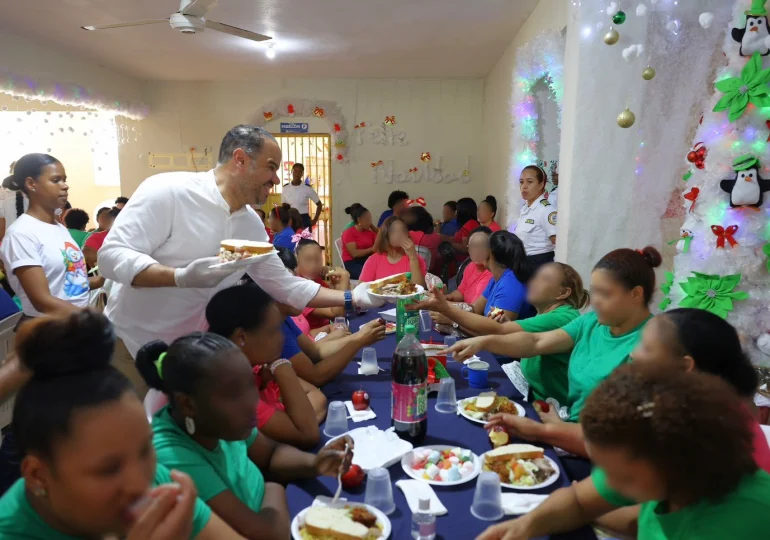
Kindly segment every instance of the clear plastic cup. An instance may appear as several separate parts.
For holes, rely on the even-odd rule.
[[[457,404],[455,384],[454,378],[447,377],[440,380],[437,400],[435,406],[435,410],[440,413],[449,414],[455,414],[457,411]]]
[[[378,359],[376,349],[371,347],[363,348],[361,359],[361,366],[362,370],[373,369],[377,371],[379,370],[378,365]]]
[[[348,322],[346,318],[347,317],[335,317],[332,327],[332,330],[343,330],[343,331],[348,329]]]
[[[376,468],[369,471],[366,484],[365,497],[365,504],[370,505],[382,511],[385,515],[389,515],[394,511],[396,507],[393,496],[392,487],[389,471],[384,468]]]
[[[430,332],[432,329],[432,321],[431,316],[429,311],[422,310],[420,313],[420,320],[421,330],[424,332]]]
[[[454,336],[448,335],[444,337],[444,345],[448,347],[451,347],[456,344],[457,339],[456,336]],[[447,354],[447,358],[449,359],[453,359],[453,354]]]
[[[347,409],[343,401],[333,401],[329,404],[327,416],[323,432],[326,437],[336,437],[345,433],[348,431]]]
[[[472,515],[478,519],[488,521],[495,521],[501,519],[504,515],[501,500],[501,491],[500,480],[498,474],[493,472],[481,472],[477,480],[476,488],[471,508]]]

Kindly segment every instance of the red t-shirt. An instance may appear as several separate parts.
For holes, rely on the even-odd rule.
[[[481,270],[476,264],[471,262],[465,268],[462,280],[457,289],[463,294],[463,301],[467,303],[472,304],[480,297],[485,290],[489,281],[492,277],[491,272],[483,266]]]
[[[97,251],[101,248],[107,235],[108,231],[102,231],[100,232],[95,232],[90,235],[84,243],[84,247],[89,247],[94,249]]]
[[[496,232],[501,230],[501,228],[499,224],[496,222],[494,221],[488,226],[492,232]]]
[[[369,229],[362,231],[360,231],[354,226],[345,230],[342,235],[342,258],[343,262],[347,262],[353,260],[347,249],[347,243],[355,243],[357,249],[367,249],[373,247],[376,240],[376,233]]]
[[[439,235],[435,233],[427,234],[421,231],[410,231],[409,233],[410,237],[416,246],[420,246],[428,249],[431,253],[431,269],[435,268],[439,258],[438,247],[442,241]]]
[[[303,311],[302,315],[305,317],[309,326],[309,330],[320,328],[328,325],[332,322],[327,318],[319,317],[314,314],[315,308],[311,307],[306,307]],[[319,277],[315,278],[317,279],[311,280],[325,288],[330,288],[328,284],[324,280]]]
[[[411,271],[409,259],[406,255],[402,256],[396,263],[390,263],[386,254],[373,253],[367,260],[363,267],[360,277],[360,281],[368,282]],[[421,274],[425,275],[426,271],[426,264],[423,258],[418,256]]]
[[[458,232],[454,235],[454,243],[463,243],[463,240],[467,238],[471,235],[472,231],[479,227],[480,225],[477,221],[472,219],[465,223]],[[462,262],[468,257],[467,253],[458,252],[456,258],[457,262]]]
[[[259,393],[259,399],[256,410],[257,422],[257,428],[260,429],[272,418],[276,411],[284,411],[285,407],[281,401],[281,394],[280,389],[275,381],[269,381],[263,389],[260,370],[264,366],[257,366],[253,369],[254,381]]]

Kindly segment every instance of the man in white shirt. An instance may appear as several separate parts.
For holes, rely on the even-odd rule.
[[[302,216],[305,228],[312,228],[316,225],[324,206],[315,190],[303,181],[304,173],[304,165],[301,163],[294,163],[292,170],[292,182],[283,185],[282,194],[282,203],[287,203],[293,208],[297,209]],[[308,212],[309,208],[309,201],[314,201],[316,208],[315,215],[312,221]]]
[[[362,283],[353,291],[339,291],[323,288],[311,281],[295,277],[287,271],[277,254],[259,258],[251,266],[237,270],[230,268],[211,268],[216,262],[221,240],[232,238],[268,242],[268,237],[263,223],[250,205],[265,203],[272,187],[279,182],[277,172],[281,164],[281,150],[274,138],[261,127],[241,125],[230,129],[222,141],[217,168],[204,173],[176,172],[156,175],[143,182],[117,218],[98,254],[101,274],[116,282],[119,290],[112,293],[105,312],[114,324],[118,338],[113,363],[133,381],[141,396],[148,390],[135,368],[133,359],[141,345],[158,339],[169,343],[180,336],[205,328],[205,307],[211,296],[218,290],[234,285],[246,273],[276,300],[296,308],[345,306],[376,307],[381,302],[367,294],[368,285]]]

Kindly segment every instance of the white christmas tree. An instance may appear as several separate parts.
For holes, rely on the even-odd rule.
[[[698,307],[719,314],[737,328],[746,349],[755,364],[770,366],[770,250],[770,179],[770,134],[770,26],[764,0],[737,0],[735,4],[731,28],[727,28],[724,49],[727,65],[717,72],[714,95],[708,100],[688,159],[693,165],[685,177],[684,204],[687,212],[673,270],[663,288],[668,296],[661,307]]]

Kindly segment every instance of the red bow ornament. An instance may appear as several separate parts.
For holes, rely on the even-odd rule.
[[[265,121],[269,121],[273,119],[273,113],[271,112],[264,112],[263,114]]]
[[[420,158],[422,162],[430,162],[431,160],[431,156],[430,152],[422,152]]]
[[[377,162],[371,162],[371,166],[372,168],[376,168],[377,166]]]
[[[423,208],[427,206],[425,201],[424,198],[420,197],[419,198],[412,200],[407,200],[407,207],[419,206],[423,207]]]
[[[325,116],[325,112],[323,108],[317,107],[315,107],[313,114],[315,116],[320,118]]]
[[[693,212],[697,199],[699,195],[699,188],[694,187],[689,191],[682,196],[687,200],[692,202],[689,211],[690,213]]]
[[[418,169],[417,167],[413,167],[415,168],[410,168],[409,171],[411,173],[415,173],[419,170]]]
[[[726,228],[726,229],[718,225],[712,225],[711,228],[712,232],[717,236],[717,248],[725,248],[725,240],[730,243],[731,248],[739,244],[733,237],[739,228],[738,225],[732,225]]]
[[[386,116],[384,122],[385,125],[392,126],[396,123],[395,116]]]

